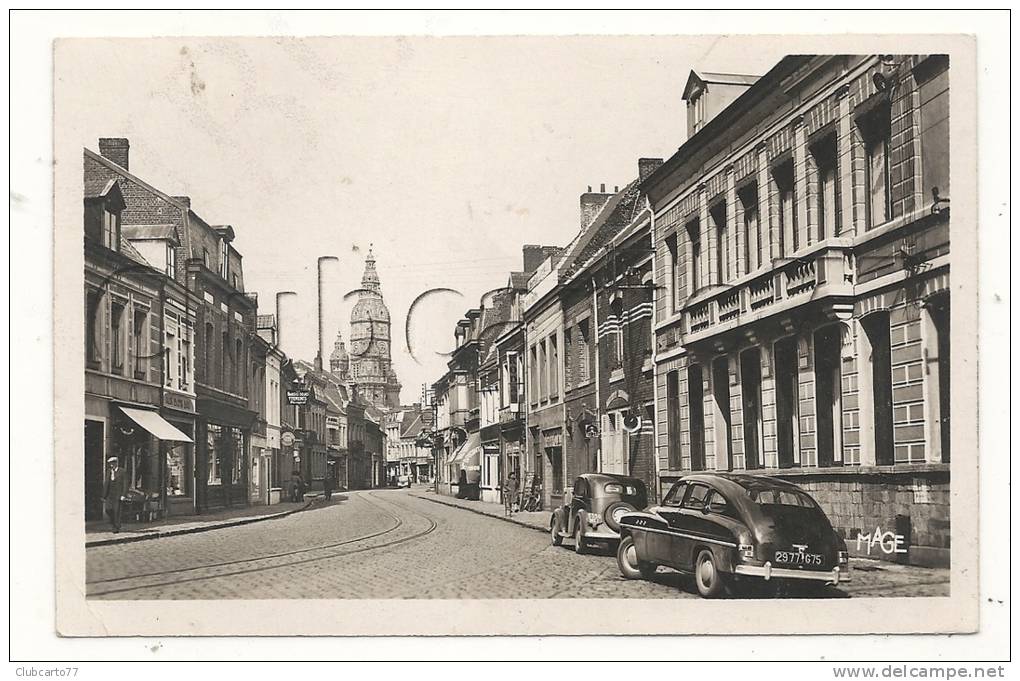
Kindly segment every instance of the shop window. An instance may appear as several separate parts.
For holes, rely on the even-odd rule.
[[[864,141],[865,155],[865,184],[868,195],[866,205],[866,222],[868,230],[891,219],[890,162],[889,156],[891,131],[890,120],[890,108],[888,103],[882,103],[856,120]]]
[[[124,364],[125,357],[124,338],[124,318],[125,305],[121,303],[115,302],[111,306],[111,364],[113,373],[123,375],[125,369]]]
[[[762,266],[762,236],[759,226],[758,203],[758,193],[756,184],[752,183],[741,188],[737,195],[743,212],[744,249],[743,255],[746,272],[753,272]]]
[[[212,485],[218,485],[222,484],[222,428],[218,425],[210,423],[207,427],[207,455],[208,461],[207,484]]]
[[[730,278],[730,261],[728,249],[730,235],[727,226],[727,213],[725,201],[719,201],[710,208],[709,212],[716,234],[716,284],[725,284]]]
[[[840,221],[837,143],[835,133],[830,133],[810,147],[815,167],[816,194],[818,218],[817,229],[817,240],[823,240],[828,237],[838,235],[840,230]]]
[[[779,253],[783,256],[789,256],[800,248],[797,225],[794,165],[791,158],[773,167],[772,172],[773,180],[778,197],[779,243]]]
[[[192,493],[192,476],[190,472],[192,464],[192,445],[173,443],[176,445],[167,451],[166,494],[170,497],[190,497]],[[179,424],[174,424],[179,428],[190,434],[190,428],[185,430],[186,427]]]
[[[688,366],[688,378],[689,420],[691,456],[690,468],[694,471],[705,470],[705,448],[704,431],[705,427],[704,412],[704,399],[703,374],[701,365],[693,364]]]

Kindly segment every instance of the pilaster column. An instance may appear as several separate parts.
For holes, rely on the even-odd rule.
[[[707,186],[702,184],[697,187],[698,197],[698,207],[701,253],[701,283],[701,287],[707,287],[717,282],[716,251],[716,244],[715,231],[712,226],[709,216],[707,192]]]
[[[735,181],[735,170],[732,164],[726,168],[726,213],[728,241],[727,252],[728,273],[724,273],[723,282],[728,281],[732,278],[738,278],[747,271],[744,255],[744,242],[745,238],[742,220],[738,220],[738,205]]]
[[[852,163],[852,126],[849,97],[849,85],[844,85],[836,91],[837,107],[837,156],[840,203],[840,219],[838,225],[838,231],[834,231],[834,235],[854,234],[853,186]]]
[[[793,127],[794,143],[793,147],[794,169],[794,196],[796,203],[794,210],[796,217],[796,250],[802,249],[811,243],[814,231],[809,221],[808,210],[809,190],[806,133],[803,115],[794,120]]]
[[[775,223],[771,213],[771,208],[774,204],[774,198],[770,199],[772,193],[766,144],[762,143],[757,146],[755,150],[757,157],[758,228],[761,232],[763,245],[762,252],[763,262],[770,262],[779,255],[778,248],[778,241],[773,231]]]

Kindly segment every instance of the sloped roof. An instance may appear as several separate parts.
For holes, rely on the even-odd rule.
[[[117,179],[113,178],[107,179],[102,176],[92,173],[86,172],[83,182],[84,198],[97,198],[102,197],[109,193],[113,187],[117,185]]]
[[[528,287],[528,283],[533,273],[531,272],[515,271],[510,273],[509,284],[509,288],[519,291],[527,291]]]
[[[706,84],[740,85],[747,86],[753,85],[761,76],[757,75],[742,74],[715,72],[704,71],[692,69],[689,74],[683,93],[683,100],[689,98],[692,89],[696,83],[700,82]]]
[[[149,267],[153,267],[130,242],[129,240],[122,235],[121,240],[121,252],[132,260]]]
[[[179,234],[175,225],[171,224],[138,225],[133,224],[122,225],[122,234],[129,239],[134,240],[170,240],[177,244],[180,244]]]
[[[644,204],[643,197],[638,187],[640,181],[636,179],[614,195],[606,209],[600,213],[585,235],[585,239],[572,253],[570,261],[563,269],[564,274],[571,274],[579,270],[601,249],[628,226],[641,211]]]

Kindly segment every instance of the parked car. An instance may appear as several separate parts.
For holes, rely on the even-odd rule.
[[[410,476],[405,475],[401,475],[397,477],[397,482],[396,484],[397,488],[410,488],[411,484]]]
[[[574,482],[568,502],[552,511],[550,522],[550,530],[553,545],[560,546],[564,538],[572,538],[576,553],[584,553],[589,543],[614,543],[620,539],[620,520],[625,514],[646,508],[647,502],[647,489],[640,479],[618,475],[589,473],[580,475]]]
[[[629,513],[620,518],[621,534],[617,557],[620,572],[626,579],[651,578],[660,564],[692,575],[701,597],[718,597],[741,580],[789,580],[820,585],[834,585],[851,580],[846,543],[835,531],[824,512],[810,495],[794,484],[765,476],[718,474],[693,474],[685,477],[673,485],[661,504],[643,512]]]

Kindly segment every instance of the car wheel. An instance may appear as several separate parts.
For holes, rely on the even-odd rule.
[[[582,519],[579,515],[575,522],[574,543],[574,549],[577,554],[584,554],[586,551],[585,541],[582,532]]]
[[[621,539],[617,551],[617,559],[620,572],[624,578],[633,580],[640,579],[651,579],[658,567],[653,564],[645,562],[638,559],[633,537],[628,536]]]
[[[553,546],[561,546],[563,539],[560,533],[561,529],[558,514],[553,514],[550,524],[551,542]]]
[[[713,555],[710,550],[704,549],[699,553],[695,567],[694,580],[699,594],[705,598],[716,598],[724,592],[724,579],[715,562]]]

